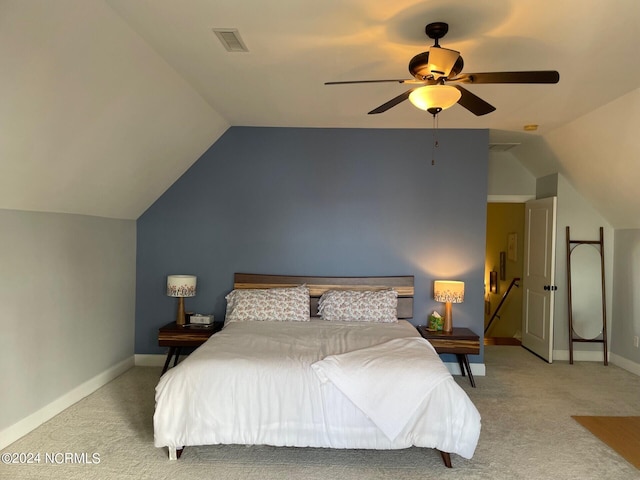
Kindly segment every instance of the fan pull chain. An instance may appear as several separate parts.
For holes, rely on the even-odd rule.
[[[435,166],[435,151],[439,146],[437,135],[438,123],[437,114],[433,114],[433,130],[432,128],[433,135],[432,156],[432,160],[431,164]]]

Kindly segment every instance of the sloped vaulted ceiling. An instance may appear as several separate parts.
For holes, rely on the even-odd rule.
[[[640,124],[640,89],[637,89],[525,145],[514,150],[514,155],[537,177],[557,172],[563,173],[574,186],[615,228],[640,228],[640,194],[638,187],[640,180],[640,142],[638,138],[638,128]]]
[[[52,1],[18,0],[0,2],[0,60],[2,67],[0,78],[0,208],[86,214],[116,218],[135,219],[156,199],[226,130],[228,124],[192,87],[103,1],[68,0]]]

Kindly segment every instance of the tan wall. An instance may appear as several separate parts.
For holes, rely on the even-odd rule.
[[[525,207],[524,203],[487,203],[487,235],[485,265],[485,328],[514,277],[522,278],[523,270],[524,225]],[[500,318],[496,318],[486,336],[491,337],[515,337],[520,338],[521,332],[522,306],[522,289],[514,287],[505,301],[499,312]],[[511,233],[517,234],[516,261],[509,260],[508,245],[508,238]],[[490,270],[498,271],[498,292],[494,294],[489,292]],[[505,252],[505,280],[500,280],[500,252]]]

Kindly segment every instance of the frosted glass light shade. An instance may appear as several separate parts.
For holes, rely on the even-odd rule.
[[[167,278],[167,295],[173,297],[194,297],[196,294],[196,287],[197,277],[192,275],[169,275]]]
[[[418,108],[426,111],[431,108],[439,108],[443,110],[449,108],[457,103],[461,96],[461,92],[453,86],[441,85],[428,85],[416,89],[409,94],[409,99],[412,104]]]
[[[439,302],[462,303],[464,300],[464,282],[458,281],[445,281],[434,281],[434,299]]]

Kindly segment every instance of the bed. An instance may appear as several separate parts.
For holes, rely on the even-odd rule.
[[[438,450],[446,466],[451,467],[451,452],[468,459],[473,456],[480,433],[480,414],[466,394],[453,379],[433,348],[407,320],[413,317],[413,277],[311,277],[244,274],[234,276],[234,289],[227,297],[227,314],[224,327],[182,362],[162,376],[156,388],[156,407],[154,415],[154,446],[168,448],[169,459],[178,459],[186,446],[228,444],[365,449],[400,449],[415,446]]]

